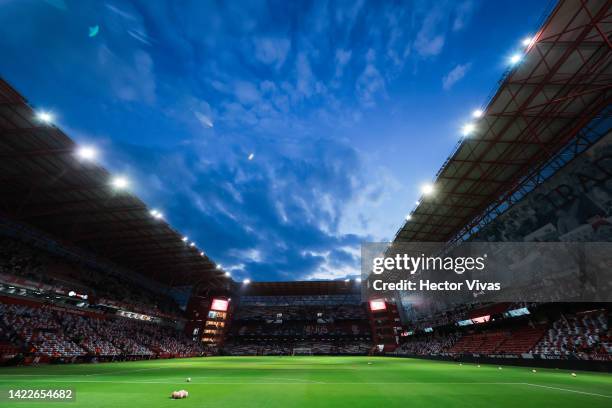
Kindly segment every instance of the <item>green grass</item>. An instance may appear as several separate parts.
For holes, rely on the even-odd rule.
[[[64,403],[0,402],[0,406],[72,408],[121,407],[205,407],[225,408],[264,407],[268,408],[361,407],[479,407],[496,408],[500,407],[543,408],[583,407],[587,408],[612,407],[612,374],[581,372],[574,378],[565,370],[538,369],[534,374],[529,368],[489,366],[382,357],[306,357],[223,357],[55,366],[0,368],[0,388],[5,392],[7,388],[53,388],[70,387],[76,390],[76,402]],[[184,400],[170,400],[172,390],[188,389],[190,397]],[[189,384],[184,380],[188,377],[193,379]]]

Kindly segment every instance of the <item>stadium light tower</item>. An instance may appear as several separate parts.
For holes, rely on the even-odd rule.
[[[111,180],[111,185],[115,188],[121,190],[126,189],[129,185],[129,180],[126,178],[122,176],[117,176]]]

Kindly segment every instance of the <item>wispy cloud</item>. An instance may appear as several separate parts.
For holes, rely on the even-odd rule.
[[[451,89],[457,82],[464,78],[464,77],[471,68],[472,64],[470,63],[466,63],[464,64],[458,64],[442,78],[442,85],[443,89],[447,91]]]

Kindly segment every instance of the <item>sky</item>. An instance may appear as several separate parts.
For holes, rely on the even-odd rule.
[[[187,236],[235,278],[262,281],[322,279],[342,279],[359,275],[361,243],[392,240],[419,198],[421,185],[431,180],[456,145],[472,111],[483,106],[508,66],[508,57],[521,48],[521,40],[536,32],[551,4],[550,0],[278,1],[176,1],[0,0],[0,73],[38,109],[53,112],[55,123],[81,145],[96,147],[102,164],[114,173],[129,177],[131,190],[148,205],[163,212],[167,222]]]

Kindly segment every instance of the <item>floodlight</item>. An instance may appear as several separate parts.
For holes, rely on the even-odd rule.
[[[187,242],[189,238],[186,236],[185,235],[182,239],[183,242]]]
[[[223,267],[219,264],[217,264],[216,267],[216,269],[220,269]]]
[[[246,286],[247,285],[251,283],[251,280],[247,278],[248,279],[244,279],[243,282]]]
[[[195,242],[191,242],[189,246],[191,247],[195,247],[196,243],[195,245]]]
[[[38,120],[47,124],[49,124],[54,121],[54,117],[52,113],[45,111],[41,111],[37,113],[36,116]]]
[[[468,136],[473,133],[476,129],[476,128],[475,124],[471,123],[467,123],[469,124],[465,124],[462,128],[462,135],[464,136]]]
[[[150,211],[151,216],[152,216],[156,219],[162,219],[163,217],[163,213],[155,209],[154,209]]]
[[[434,188],[433,184],[429,183],[425,183],[421,188],[422,193],[425,195],[429,195],[433,193],[434,192]]]
[[[411,219],[411,215],[409,214],[405,216],[405,220],[408,221]]]
[[[200,256],[204,257],[205,253],[204,255],[204,252],[200,252]]]
[[[420,201],[416,201],[415,204],[415,205],[419,206],[417,205],[420,205]]]
[[[225,276],[229,278],[230,276],[231,278],[231,273],[229,272],[225,272]]]
[[[532,37],[527,37],[523,39],[522,44],[523,46],[527,47],[531,45],[534,40],[534,38]]]
[[[514,65],[520,62],[522,58],[522,55],[518,54],[515,54],[511,56],[509,60],[512,65]]]
[[[90,161],[91,161],[95,160],[98,154],[97,150],[95,148],[88,146],[83,146],[78,149],[76,153],[79,158],[83,160]]]
[[[472,112],[472,116],[475,118],[481,118],[483,116],[484,112],[482,110],[478,109],[477,109]]]
[[[113,178],[111,182],[111,184],[114,188],[119,189],[124,189],[128,187],[129,183],[128,179],[122,176],[118,176],[114,178]]]

